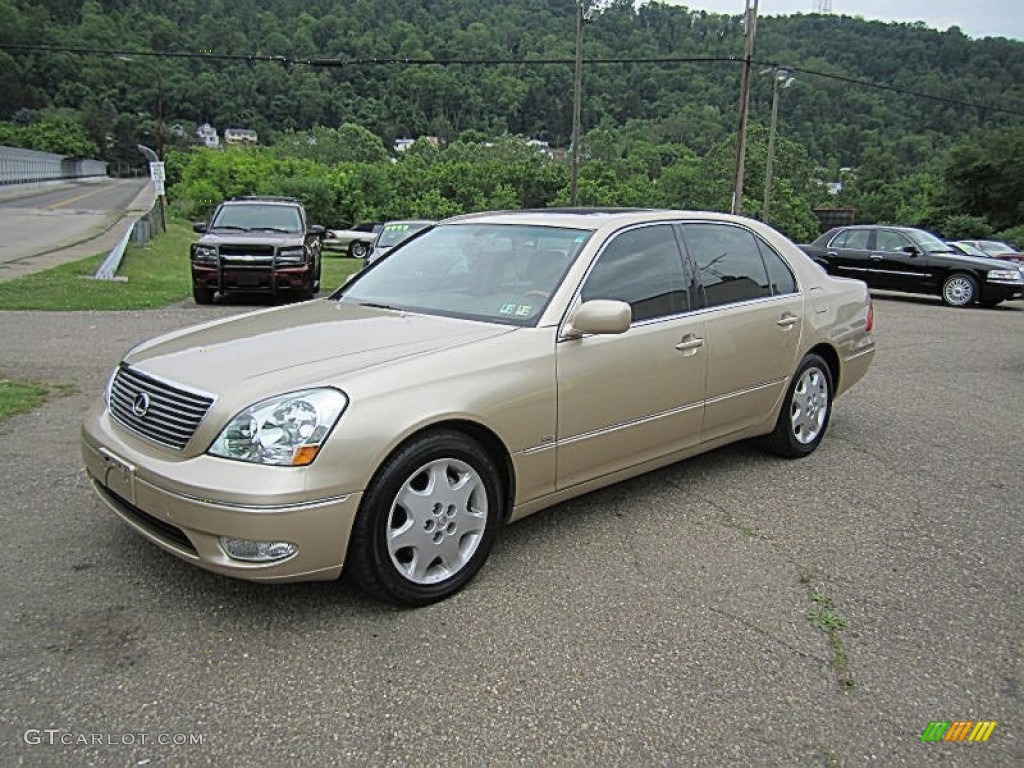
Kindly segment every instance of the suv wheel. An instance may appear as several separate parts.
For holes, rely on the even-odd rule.
[[[213,302],[214,292],[205,286],[195,285],[193,287],[193,294],[196,305],[208,305]]]

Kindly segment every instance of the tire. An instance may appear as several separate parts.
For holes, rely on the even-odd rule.
[[[399,447],[381,466],[362,499],[353,528],[345,569],[358,586],[374,597],[401,604],[420,606],[443,600],[460,590],[479,571],[489,554],[503,516],[501,484],[496,466],[482,446],[462,433],[446,430],[424,434]]]
[[[818,447],[829,425],[834,394],[832,373],[824,359],[814,353],[806,355],[798,367],[791,383],[774,429],[767,439],[767,447],[773,454],[788,458],[799,458],[809,455]]]
[[[193,295],[196,305],[208,305],[213,303],[214,296],[214,292],[205,286],[193,285]]]
[[[941,294],[942,300],[946,305],[954,307],[968,307],[979,297],[979,288],[977,280],[971,275],[962,272],[949,275],[943,284]]]
[[[369,244],[364,241],[356,240],[351,243],[349,247],[349,256],[358,259],[365,259],[369,251]]]
[[[316,269],[315,277],[313,283],[313,292],[314,294],[320,291],[321,287],[321,265],[322,264],[318,263]]]

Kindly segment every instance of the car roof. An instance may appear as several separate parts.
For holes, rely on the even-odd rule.
[[[241,197],[231,198],[222,202],[222,205],[268,204],[273,205],[292,206],[290,207],[301,206],[301,202],[293,198],[248,196],[250,197]]]
[[[713,212],[660,209],[620,208],[554,208],[513,211],[503,211],[466,214],[445,219],[442,224],[476,223],[534,225],[560,227],[587,230],[596,230],[609,225],[613,227],[669,219],[681,220],[690,218],[695,219],[751,224],[751,220],[735,215]]]

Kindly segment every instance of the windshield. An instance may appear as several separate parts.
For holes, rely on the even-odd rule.
[[[1005,243],[994,241],[979,241],[979,247],[989,254],[1011,253],[1015,252],[1012,247]]]
[[[293,233],[298,233],[302,231],[301,217],[297,207],[289,205],[263,205],[247,203],[235,205],[224,205],[219,209],[210,225],[210,229],[228,229],[246,231],[263,231]]]
[[[432,222],[424,221],[416,222],[395,222],[386,224],[383,229],[379,232],[375,245],[378,248],[390,248],[410,237],[417,232],[429,226]]]
[[[990,256],[986,252],[975,246],[965,242],[956,242],[955,245],[957,246],[969,255],[979,257],[987,258]]]
[[[576,255],[591,235],[588,230],[526,225],[455,223],[438,226],[395,249],[340,290],[333,298],[343,302],[514,325],[531,325],[535,323]]]

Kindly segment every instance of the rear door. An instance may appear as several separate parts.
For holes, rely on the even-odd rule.
[[[680,227],[688,254],[695,263],[703,294],[707,359],[707,377],[702,440],[708,441],[754,426],[765,420],[784,393],[795,365],[804,318],[804,297],[799,291],[794,275],[781,257],[756,235],[741,226],[721,222],[685,223]]]
[[[871,257],[874,246],[874,230],[870,228],[847,228],[838,232],[826,246],[824,257],[830,267],[828,271],[832,274],[859,279],[872,285],[874,263]]]

